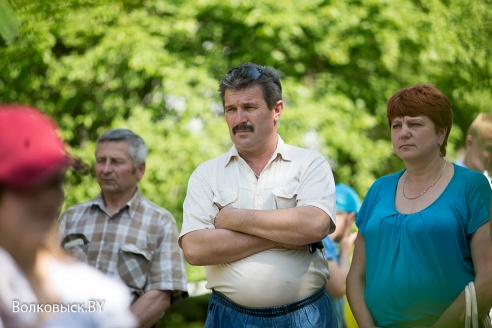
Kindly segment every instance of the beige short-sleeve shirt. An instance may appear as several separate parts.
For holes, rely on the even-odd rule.
[[[316,151],[288,145],[279,137],[277,149],[258,179],[247,164],[239,155],[234,146],[226,153],[199,166],[190,177],[187,193],[184,203],[184,216],[180,238],[190,232],[202,229],[214,229],[214,219],[220,207],[229,205],[244,209],[270,210],[300,206],[315,206],[326,212],[335,223],[335,184],[331,168],[326,158]],[[321,251],[311,253],[307,250],[289,250],[282,248],[274,248],[250,256],[235,262],[206,266],[207,287],[222,293],[243,306],[258,307],[270,307],[294,302],[307,296],[323,287],[329,275],[326,262]]]

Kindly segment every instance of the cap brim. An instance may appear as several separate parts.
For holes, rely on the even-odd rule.
[[[67,156],[61,157],[47,165],[41,165],[37,163],[20,167],[3,180],[5,184],[10,187],[23,190],[35,188],[43,185],[58,176],[64,174],[65,170],[71,166],[72,166],[72,159]]]

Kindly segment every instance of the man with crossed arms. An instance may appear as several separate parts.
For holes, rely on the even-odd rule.
[[[246,62],[233,69],[221,80],[219,89],[223,104],[225,117],[234,146],[226,153],[199,166],[190,178],[184,205],[183,225],[179,241],[187,261],[193,265],[206,266],[207,287],[213,290],[209,305],[206,327],[337,327],[336,317],[324,287],[329,275],[326,263],[321,250],[309,245],[318,242],[335,229],[335,184],[330,166],[326,159],[317,152],[285,144],[277,133],[277,123],[283,111],[282,90],[277,71],[271,68]]]

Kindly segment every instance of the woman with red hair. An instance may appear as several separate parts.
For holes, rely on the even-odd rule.
[[[387,116],[391,133],[391,139],[395,153],[405,163],[405,169],[378,179],[371,187],[364,200],[356,220],[359,231],[355,244],[353,259],[347,281],[347,294],[351,309],[360,327],[463,327],[465,314],[465,287],[471,281],[475,282],[479,316],[485,317],[492,305],[492,244],[489,226],[492,191],[487,180],[482,174],[448,162],[445,157],[447,141],[452,125],[451,104],[447,97],[433,85],[419,84],[397,91],[387,102]]]

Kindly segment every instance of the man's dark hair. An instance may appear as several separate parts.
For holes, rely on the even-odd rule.
[[[258,65],[250,62],[246,62],[230,70],[222,79],[219,84],[219,91],[222,102],[224,106],[224,100],[225,92],[227,89],[235,91],[242,90],[253,86],[258,85],[262,88],[263,96],[270,110],[274,108],[277,101],[282,100],[282,89],[278,72],[271,67]]]

